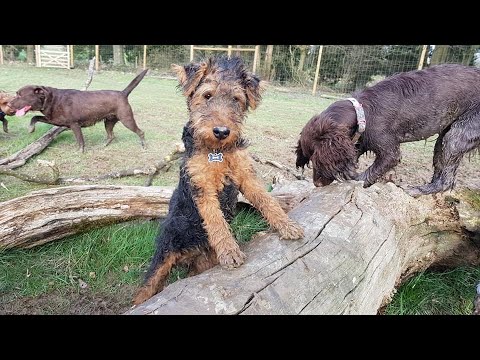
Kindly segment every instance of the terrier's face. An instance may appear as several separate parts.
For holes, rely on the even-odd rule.
[[[260,104],[263,87],[263,82],[255,75],[246,70],[240,58],[211,58],[203,62],[189,64],[185,66],[173,65],[172,68],[176,73],[179,80],[179,85],[187,99],[187,105],[190,112],[190,122],[194,132],[194,137],[197,147],[222,150],[234,147],[241,136],[241,128],[249,108],[254,109]]]
[[[0,111],[10,116],[15,115],[15,109],[12,108],[9,103],[14,97],[5,93],[0,93]]]

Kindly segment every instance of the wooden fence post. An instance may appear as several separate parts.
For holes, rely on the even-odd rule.
[[[143,70],[147,69],[146,68],[147,56],[147,45],[144,45],[143,60]]]
[[[36,65],[37,67],[41,67],[41,58],[40,45],[35,45],[35,53]]]
[[[259,58],[260,52],[260,47],[261,46],[257,45],[255,47],[254,57],[253,66],[253,73],[256,73],[256,69]]]
[[[319,74],[321,60],[323,49],[323,45],[320,46],[320,47],[318,56],[316,69],[314,82],[313,86],[312,95],[315,95],[317,87],[317,85]]]
[[[73,45],[69,45],[70,51],[70,68],[73,68],[74,66],[74,50]]]
[[[98,71],[99,67],[99,45],[95,45],[95,70]]]
[[[418,70],[421,70],[423,68],[423,64],[427,49],[427,45],[423,45],[423,47],[420,58],[418,66]]]

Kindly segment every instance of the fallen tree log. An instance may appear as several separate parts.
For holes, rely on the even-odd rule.
[[[247,256],[246,262],[239,268],[228,271],[217,266],[201,274],[175,282],[146,302],[130,310],[125,314],[376,314],[379,308],[388,302],[398,284],[404,279],[433,265],[444,265],[479,264],[480,252],[474,242],[464,236],[453,202],[445,201],[445,195],[430,195],[415,199],[391,183],[374,185],[364,190],[359,182],[345,182],[310,190],[311,194],[305,198],[288,214],[305,228],[305,239],[297,241],[280,240],[275,233],[259,235],[243,248]]]
[[[18,247],[29,248],[85,231],[95,227],[99,227],[109,224],[139,219],[163,218],[168,212],[168,207],[174,188],[153,186],[149,187],[135,186],[91,185],[78,185],[53,188],[36,191],[24,196],[0,203],[0,250]],[[299,195],[290,195],[278,192],[277,197],[279,202],[286,209],[293,207],[295,201],[299,201]]]
[[[93,227],[98,227],[108,224],[138,219],[145,219],[158,218],[166,215],[168,211],[168,206],[174,187],[154,187],[99,185],[82,185],[47,189],[33,192],[25,196],[0,203],[0,249],[7,249],[15,247],[21,247],[28,248],[39,245],[77,233],[85,231]]]

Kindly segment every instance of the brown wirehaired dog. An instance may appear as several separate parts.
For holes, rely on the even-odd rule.
[[[58,126],[68,127],[73,131],[80,150],[84,152],[84,139],[80,128],[91,126],[100,121],[105,120],[104,124],[107,134],[107,141],[105,146],[109,145],[114,138],[113,129],[118,120],[126,127],[139,136],[141,144],[145,149],[144,132],[137,126],[132,109],[128,101],[128,95],[140,82],[149,70],[144,70],[132,80],[128,86],[122,91],[109,90],[83,91],[72,89],[60,89],[46,86],[32,85],[25,86],[18,90],[15,98],[8,105],[15,109],[17,116],[22,116],[29,111],[40,111],[45,115],[32,117],[29,128],[29,132],[33,132],[38,121]]]
[[[9,106],[9,102],[13,99],[13,96],[9,95],[10,94],[0,92],[0,121],[2,121],[3,125],[3,131],[8,134],[8,122],[6,118],[5,117],[6,115],[10,116],[15,115],[15,110]]]
[[[257,208],[272,227],[285,239],[298,239],[303,237],[303,230],[297,223],[290,219],[256,176],[250,156],[246,149],[248,143],[242,136],[242,128],[248,109],[255,109],[260,103],[262,85],[259,78],[246,70],[241,59],[221,57],[183,66],[173,65],[186,101],[191,116],[184,128],[182,138],[186,150],[180,170],[179,183],[170,200],[168,215],[156,240],[157,247],[145,280],[134,300],[134,304],[140,304],[162,290],[172,266],[182,263],[189,265],[192,275],[201,272],[219,263],[226,268],[238,267],[245,261],[245,257],[231,233],[228,223],[233,217],[239,191]]]
[[[336,101],[320,114],[314,116],[305,126],[301,132],[296,151],[296,166],[304,168],[311,161],[313,168],[313,180],[316,186],[325,186],[335,180],[352,179],[364,181],[364,187],[368,187],[400,162],[400,143],[422,140],[439,133],[434,149],[433,162],[434,173],[431,182],[422,186],[412,187],[406,190],[411,196],[417,196],[445,191],[453,188],[456,172],[461,160],[464,155],[480,146],[480,69],[461,65],[448,64],[431,67],[427,69],[396,74],[352,96],[363,106],[367,126],[356,144],[351,140],[357,130],[357,117],[354,107],[349,100]],[[373,151],[376,157],[372,165],[360,174],[356,173],[357,162],[360,155],[367,151]]]

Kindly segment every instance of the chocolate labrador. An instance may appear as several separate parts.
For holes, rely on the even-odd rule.
[[[144,133],[136,124],[131,107],[128,101],[128,96],[144,77],[148,70],[144,70],[122,91],[109,90],[89,91],[83,91],[71,89],[59,89],[45,86],[31,85],[25,86],[18,90],[16,96],[8,105],[15,110],[17,116],[23,116],[29,111],[41,111],[45,116],[34,116],[31,120],[28,132],[33,132],[38,121],[58,126],[68,127],[73,131],[79,146],[79,150],[84,151],[84,141],[81,128],[91,126],[104,119],[107,136],[106,147],[114,138],[113,129],[118,120],[126,127],[137,134],[140,138],[142,147],[145,148]]]

